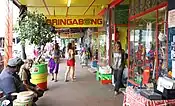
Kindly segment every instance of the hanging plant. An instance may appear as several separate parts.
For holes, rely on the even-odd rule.
[[[35,11],[34,12],[26,11],[23,15],[26,17],[18,18],[17,22],[18,20],[19,25],[17,25],[14,29],[15,32],[18,33],[19,37],[21,41],[21,42],[25,43],[27,39],[28,41],[29,39],[30,44],[34,44],[38,46],[43,46],[41,55],[38,57],[37,61],[38,63],[44,51],[44,46],[45,48],[46,43],[51,42],[54,37],[53,28],[52,26],[46,23],[46,16],[45,18],[44,14],[39,13]]]

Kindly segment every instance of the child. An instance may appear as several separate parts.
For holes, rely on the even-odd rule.
[[[92,61],[92,67],[96,68],[97,66],[97,61],[96,56],[93,56]]]
[[[55,68],[57,65],[54,59],[54,55],[52,55],[50,59],[48,64],[49,72],[52,76],[52,80],[51,78],[52,81],[55,80],[56,83],[57,81],[57,76],[58,72],[54,70],[56,69]],[[56,74],[55,78],[54,78],[54,74]]]

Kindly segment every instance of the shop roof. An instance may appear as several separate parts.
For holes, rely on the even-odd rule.
[[[46,15],[61,15],[65,16],[80,15],[97,15],[100,11],[108,6],[113,0],[71,0],[70,7],[67,6],[69,0],[18,0],[19,3],[23,5],[27,5],[28,9],[28,10],[33,11],[37,10],[38,11],[44,13]]]

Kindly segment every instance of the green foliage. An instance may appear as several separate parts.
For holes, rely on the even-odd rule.
[[[19,26],[18,24],[14,29],[15,32],[19,34],[19,37],[23,43],[24,42],[27,40],[29,40],[31,44],[40,45],[44,45],[48,42],[51,42],[53,37],[54,37],[54,33],[53,35],[51,31],[51,26],[46,23],[46,17],[42,14],[36,12],[36,11],[34,12],[30,12],[28,11],[24,13],[22,17],[25,16],[23,19],[21,18],[18,19]]]

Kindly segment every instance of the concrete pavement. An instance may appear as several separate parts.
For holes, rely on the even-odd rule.
[[[64,74],[66,70],[66,61],[64,60],[63,59],[60,65],[59,80],[60,81],[56,82],[50,81],[50,79],[48,79],[48,88],[49,90],[45,92],[44,96],[38,100],[37,105],[40,106],[122,106],[123,98],[123,94],[119,94],[118,96],[114,96],[113,88],[112,85],[103,85],[99,82],[95,80],[95,74],[91,73],[88,69],[89,68],[82,68],[79,63],[79,61],[77,58],[76,63],[76,76],[77,78],[75,82],[64,82]]]

